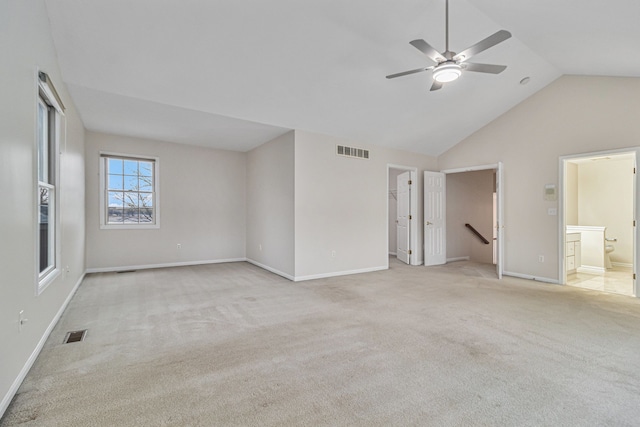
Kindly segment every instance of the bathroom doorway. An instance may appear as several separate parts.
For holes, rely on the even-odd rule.
[[[563,187],[561,193],[561,248],[562,284],[611,293],[633,296],[637,295],[635,286],[636,242],[635,212],[636,202],[635,192],[636,180],[636,151],[585,154],[573,157],[565,157],[561,159],[561,172]]]

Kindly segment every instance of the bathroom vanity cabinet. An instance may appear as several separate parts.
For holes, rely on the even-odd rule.
[[[566,270],[568,274],[576,273],[577,268],[581,266],[581,233],[567,233],[566,238]]]

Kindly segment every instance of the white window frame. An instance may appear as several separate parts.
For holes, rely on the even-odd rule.
[[[109,230],[155,229],[160,229],[160,189],[159,185],[160,165],[159,158],[153,156],[114,152],[100,151],[99,156],[100,191],[99,195],[100,203],[100,229]],[[106,158],[121,158],[139,161],[148,161],[153,162],[154,166],[153,177],[153,198],[154,222],[146,224],[142,223],[116,224],[111,224],[107,223],[108,192],[106,170]]]
[[[35,106],[34,147],[34,181],[36,183],[34,195],[35,250],[35,295],[39,295],[61,274],[61,231],[60,208],[60,144],[62,124],[65,119],[64,106],[47,74],[36,70]],[[46,188],[49,192],[49,222],[53,225],[54,231],[49,237],[49,257],[53,258],[51,265],[40,273],[40,192],[40,188]],[[47,128],[48,148],[47,159],[48,167],[54,169],[49,174],[48,180],[53,182],[40,181],[39,168],[40,155],[38,122],[39,118],[39,108],[43,103],[47,110]]]

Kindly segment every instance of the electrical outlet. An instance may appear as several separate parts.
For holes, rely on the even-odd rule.
[[[539,255],[538,260],[540,263],[544,263],[544,257],[543,255]]]
[[[259,251],[262,251],[262,245],[260,244],[258,245]]]
[[[336,252],[334,249],[331,253],[331,255],[334,259],[336,256]]]
[[[177,249],[180,250],[181,249],[181,245],[179,242],[177,245]]]

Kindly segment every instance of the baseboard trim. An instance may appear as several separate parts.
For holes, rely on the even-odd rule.
[[[587,266],[583,265],[577,268],[577,272],[587,273],[590,274],[604,274],[606,271],[606,269],[602,267]]]
[[[273,273],[283,277],[292,281],[296,281],[295,280],[294,276],[288,274],[281,271],[268,266],[251,259],[247,258],[246,261],[256,266]]]
[[[300,276],[295,276],[294,282],[310,280],[348,275],[379,271],[388,269],[388,266],[380,266],[376,267],[361,269],[345,271],[318,274],[314,275]]]
[[[229,259],[209,260],[193,261],[179,262],[155,264],[140,265],[122,266],[98,268],[89,268],[85,271],[88,273],[94,273],[113,272],[135,270],[175,267],[188,266],[211,264],[234,262],[243,262],[248,260],[245,258],[231,258]]]
[[[615,262],[611,262],[612,266],[618,267],[629,268],[633,268],[633,263],[627,263]]]
[[[458,257],[448,258],[446,259],[446,263],[460,261],[469,261],[471,257],[467,256],[462,256],[464,257]]]
[[[555,284],[559,284],[559,280],[538,276],[536,276],[518,273],[513,272],[503,271],[503,275],[505,276],[509,276],[524,279],[532,280],[546,283]]]
[[[52,320],[46,330],[18,375],[0,403],[0,418],[2,417],[25,378],[41,351],[46,341],[49,337],[53,329],[57,324],[72,298],[75,294],[80,285],[85,278],[86,272],[81,275],[81,276]]]

